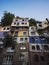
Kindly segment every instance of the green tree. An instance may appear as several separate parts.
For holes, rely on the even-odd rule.
[[[4,46],[5,47],[9,47],[14,45],[14,41],[12,36],[8,34],[6,35],[5,36],[3,40]]]
[[[3,16],[1,20],[2,26],[6,26],[11,25],[12,22],[14,17],[15,17],[14,14],[13,14],[9,12],[7,12],[5,11]]]
[[[32,25],[36,26],[36,20],[31,18],[29,21],[29,25],[32,26]]]

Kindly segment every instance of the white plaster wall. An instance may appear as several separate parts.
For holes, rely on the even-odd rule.
[[[29,43],[29,37],[17,37],[17,43]],[[20,40],[20,38],[23,38],[23,41]],[[24,39],[27,38],[27,41]]]

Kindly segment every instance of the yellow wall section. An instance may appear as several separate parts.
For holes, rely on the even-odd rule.
[[[19,31],[18,34],[18,36],[24,36],[23,33],[24,32],[26,31]],[[28,30],[27,33],[25,36],[28,36]]]
[[[18,34],[18,36],[22,36],[22,31],[19,31]]]

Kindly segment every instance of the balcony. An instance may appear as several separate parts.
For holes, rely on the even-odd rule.
[[[43,32],[45,33],[41,33],[40,36],[42,36],[49,37],[49,33],[47,32]]]
[[[22,26],[27,27],[29,26],[29,23],[27,22],[14,22],[10,25],[13,26],[18,27]]]
[[[7,53],[12,53],[16,50],[12,49],[12,47],[8,47],[6,50]]]

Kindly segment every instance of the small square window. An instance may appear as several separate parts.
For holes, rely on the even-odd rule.
[[[2,29],[5,30],[7,28]]]
[[[26,22],[25,24],[27,24]]]
[[[21,20],[24,21],[24,20],[25,19]]]
[[[34,61],[38,62],[39,60],[39,56],[35,54],[34,57]]]
[[[32,46],[32,50],[35,50],[35,46]]]
[[[21,41],[23,41],[23,38],[20,38]]]
[[[23,21],[22,24],[24,24]]]
[[[34,35],[35,33],[36,32],[31,32],[31,35]]]
[[[23,32],[23,35],[26,35],[26,32]]]
[[[38,25],[41,27],[42,27],[42,25]]]
[[[26,60],[25,59],[23,54],[20,54],[19,60],[22,61]]]
[[[16,24],[19,25],[19,23]]]
[[[28,40],[28,38],[25,38],[25,40]]]
[[[6,29],[9,30],[9,28]]]
[[[41,50],[40,49],[39,45],[36,45],[37,50]]]
[[[14,22],[14,26],[16,23],[17,22]]]
[[[43,61],[44,61],[44,56],[40,56],[40,60]]]
[[[49,46],[48,45],[44,45],[44,49],[47,50],[49,50]]]
[[[33,37],[32,40],[33,44],[35,41],[35,39]]]
[[[34,29],[32,26],[31,29]]]
[[[24,49],[26,49],[24,44],[21,44],[20,49],[26,50]]]

